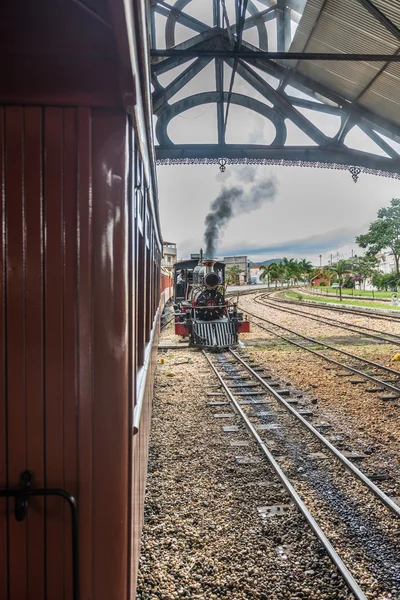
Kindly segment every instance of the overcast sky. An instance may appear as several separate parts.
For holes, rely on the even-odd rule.
[[[213,200],[226,188],[242,186],[244,195],[250,194],[255,184],[262,184],[268,178],[275,180],[277,192],[274,199],[246,214],[240,214],[232,219],[221,237],[217,252],[220,257],[229,254],[247,254],[253,260],[287,257],[306,258],[318,265],[320,253],[324,264],[339,251],[339,259],[359,252],[354,240],[355,236],[366,231],[370,221],[374,219],[379,208],[388,205],[392,197],[400,197],[400,180],[361,174],[358,183],[354,184],[349,171],[292,167],[253,166],[253,182],[249,182],[243,167],[228,165],[225,173],[221,174],[217,165],[203,166],[158,166],[158,177],[161,220],[164,239],[178,244],[178,256],[182,258],[204,246],[204,221]],[[173,119],[168,128],[168,134],[174,143],[215,143],[217,136],[216,105],[203,105],[185,112]],[[269,144],[275,135],[274,126],[263,117],[247,109],[231,105],[226,134],[226,143]],[[203,91],[215,90],[214,64],[210,64],[169,101],[173,103],[184,97]],[[340,124],[339,117],[298,109],[328,136],[334,136]],[[354,128],[345,140],[348,146],[385,156],[384,152],[377,146],[358,128]],[[197,18],[210,22],[211,1],[207,0],[194,0],[184,10]],[[286,145],[314,145],[316,144],[286,119],[288,133]],[[268,105],[267,101],[236,74],[234,91],[260,100]],[[186,67],[187,63],[160,77],[160,83],[165,86]],[[164,17],[156,17],[158,46],[165,47],[163,33]],[[182,26],[176,26],[176,44],[194,34]],[[244,40],[257,44],[253,29],[245,32]],[[231,70],[225,65],[224,88],[228,90]],[[274,88],[279,82],[258,71]],[[269,30],[270,49],[273,50],[273,30]],[[307,97],[291,88],[289,94]],[[399,151],[400,144],[389,143]],[[227,0],[228,7],[234,3]]]

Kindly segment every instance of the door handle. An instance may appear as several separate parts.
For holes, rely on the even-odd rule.
[[[0,497],[14,498],[14,514],[17,521],[23,521],[26,517],[29,507],[29,498],[36,496],[57,496],[62,498],[69,504],[71,515],[71,535],[72,542],[71,546],[72,554],[73,586],[73,600],[79,600],[79,571],[78,530],[78,518],[76,502],[73,496],[64,490],[59,488],[32,488],[31,486],[34,476],[32,471],[26,470],[21,473],[20,480],[21,487],[14,489],[0,489]]]

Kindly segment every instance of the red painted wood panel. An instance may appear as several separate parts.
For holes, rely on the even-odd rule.
[[[115,36],[112,28],[94,18],[77,2],[61,0],[41,0],[34,2],[27,0],[14,0],[10,3],[0,2],[0,54],[9,58],[2,61],[2,76],[0,80],[0,99],[5,103],[89,106],[121,106],[120,82],[119,77],[120,71],[116,51]],[[95,8],[96,14],[104,3],[96,0]]]
[[[92,185],[91,162],[91,111],[85,108],[77,110],[77,146],[78,152],[77,163],[78,167],[77,216],[78,220],[77,231],[78,238],[77,273],[77,296],[78,308],[77,355],[78,365],[77,376],[78,398],[78,491],[80,550],[80,582],[81,598],[93,600],[92,562],[93,494],[92,467],[92,414],[93,408],[92,373]]]
[[[25,336],[25,240],[23,166],[24,142],[23,137],[24,118],[23,107],[7,107],[5,125],[6,131],[6,163],[5,167],[7,207],[6,217],[7,233],[7,368],[7,388],[8,402],[7,406],[8,444],[8,484],[13,487],[19,485],[20,473],[27,468],[26,441],[26,382],[25,371],[26,367]],[[10,596],[12,600],[25,597],[27,584],[26,557],[26,521],[18,522],[13,518],[9,518],[9,550]]]
[[[128,348],[128,261],[127,180],[127,161],[126,116],[93,111],[93,195],[96,200],[93,206],[93,255],[98,258],[94,261],[93,276],[93,290],[96,301],[93,306],[93,366],[94,370],[93,453],[93,495],[95,500],[93,508],[93,520],[96,525],[93,531],[93,595],[96,600],[118,600],[127,598],[128,506],[128,438],[131,428],[128,419],[129,411]]]
[[[43,336],[43,244],[44,240],[43,217],[42,144],[42,108],[26,108],[24,112],[25,122],[24,155],[25,222],[26,236],[25,304],[26,308],[26,383],[27,467],[34,472],[34,486],[44,487],[44,406],[43,395],[44,391],[43,378],[44,355]],[[44,501],[40,498],[33,498],[27,526],[28,530],[27,545],[27,566],[28,576],[27,599],[32,600],[43,597],[45,584],[44,537]]]
[[[45,452],[46,486],[64,488],[63,468],[64,462],[64,434],[63,419],[64,415],[63,330],[64,293],[63,284],[63,267],[64,263],[63,234],[63,110],[58,108],[46,108],[44,118],[45,163],[44,168],[44,211],[46,232],[45,243],[45,377]],[[49,598],[63,598],[64,543],[64,504],[61,498],[47,498],[46,503],[46,554],[47,594]]]
[[[128,454],[130,461],[128,485],[128,507],[130,508],[128,518],[128,526],[129,544],[127,560],[128,560],[128,585],[131,592],[131,597],[133,598],[134,579],[133,564],[134,559],[133,522],[133,514],[132,505],[134,496],[133,479],[133,441],[132,433],[134,418],[134,411],[136,391],[136,387],[135,383],[136,377],[136,352],[135,341],[136,289],[135,284],[136,264],[135,239],[136,241],[135,218],[135,203],[134,190],[135,184],[134,173],[135,165],[134,154],[135,142],[134,131],[130,118],[129,120],[128,132],[129,148],[129,175],[128,198],[128,236],[129,240],[128,263],[128,279],[129,291],[128,296],[129,302],[128,313],[129,357],[128,361],[129,371],[128,439]]]
[[[77,133],[76,110],[67,108],[64,112],[64,144],[63,167],[63,234],[64,254],[64,311],[63,315],[64,335],[63,361],[64,379],[64,479],[65,489],[76,498],[78,490],[77,449],[77,384],[75,376],[77,366],[76,347],[77,326],[76,321],[77,298],[76,289],[77,232],[77,199],[76,195],[77,187],[77,150],[76,139]],[[65,569],[64,576],[65,600],[70,600],[72,596],[71,528],[69,510],[66,510],[64,542]]]
[[[128,600],[132,595],[137,563],[142,514],[150,407],[152,366],[147,382],[142,431],[135,444],[135,468],[132,462],[132,429],[136,371],[136,317],[139,322],[142,357],[146,323],[152,323],[152,315],[145,319],[145,308],[154,306],[154,293],[145,300],[145,275],[150,286],[158,270],[153,266],[152,234],[146,251],[146,232],[138,235],[133,201],[132,160],[129,156],[127,119],[125,115],[97,110],[50,107],[0,107],[0,188],[1,192],[0,253],[0,486],[18,487],[20,474],[26,467],[34,472],[34,486],[61,486],[76,497],[79,513],[81,596],[83,600]],[[0,600],[72,600],[71,528],[69,511],[62,499],[31,499],[28,519],[21,523],[15,521],[12,501],[7,515],[5,501],[0,501]]]
[[[3,489],[7,487],[7,435],[6,410],[7,380],[6,357],[6,318],[5,309],[6,293],[6,258],[5,225],[6,208],[5,197],[5,152],[4,109],[0,106],[0,228],[0,485]],[[5,499],[0,499],[0,598],[6,598],[8,585],[8,548],[7,544],[8,540],[7,507],[7,503]]]

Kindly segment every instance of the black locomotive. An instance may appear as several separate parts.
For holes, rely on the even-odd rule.
[[[174,267],[175,334],[188,337],[191,346],[216,350],[224,349],[238,344],[238,333],[249,331],[249,324],[238,311],[235,303],[230,304],[225,295],[225,263],[203,258],[201,250],[199,255],[192,255],[191,259],[176,263]]]

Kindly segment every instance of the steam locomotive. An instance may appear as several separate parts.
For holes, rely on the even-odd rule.
[[[211,349],[216,351],[228,348],[238,344],[238,334],[250,331],[249,322],[243,320],[243,314],[238,312],[236,303],[231,303],[225,297],[225,263],[209,259],[203,259],[202,251],[197,255],[191,255],[191,260],[177,262],[174,267],[174,296],[175,318],[175,334],[182,336],[187,336],[191,346]]]

